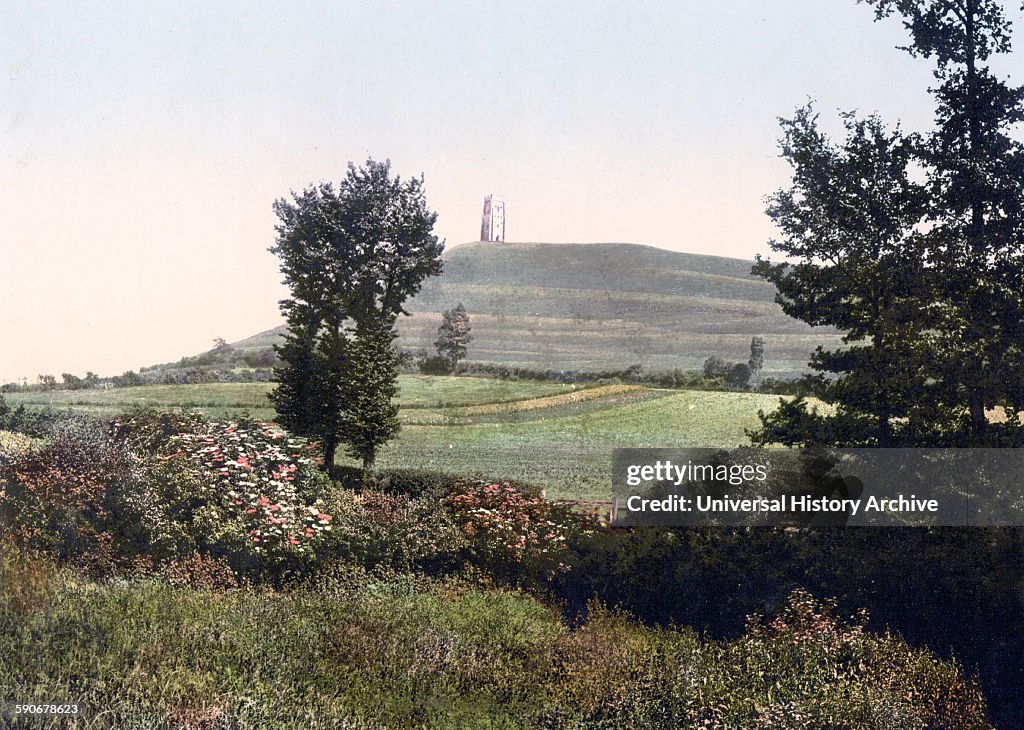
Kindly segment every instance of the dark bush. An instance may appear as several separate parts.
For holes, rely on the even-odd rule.
[[[418,364],[418,369],[422,374],[433,375],[446,375],[452,373],[452,367],[451,363],[447,358],[439,356],[430,356],[422,359]]]

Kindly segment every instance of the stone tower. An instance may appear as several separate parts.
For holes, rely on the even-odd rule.
[[[480,240],[484,241],[501,242],[505,241],[505,208],[504,201],[500,198],[495,198],[491,195],[487,195],[484,200]]]

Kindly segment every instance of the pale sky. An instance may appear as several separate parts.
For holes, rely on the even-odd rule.
[[[811,97],[829,121],[839,108],[875,112],[912,130],[929,126],[931,65],[893,48],[907,41],[898,20],[875,24],[870,9],[851,0],[760,0],[380,2],[53,2],[6,0],[0,30],[0,157],[0,382],[65,372],[110,375],[209,349],[215,336],[233,341],[276,325],[283,289],[273,255],[273,200],[318,180],[339,180],[348,161],[389,158],[401,176],[425,174],[428,202],[439,214],[437,232],[451,246],[477,239],[483,195],[505,197],[509,241],[644,243],[684,251],[746,257],[765,252],[772,229],[761,198],[788,181],[788,166],[776,156],[777,120]],[[1018,51],[997,65],[1024,84],[1024,55]],[[1024,24],[1014,2],[1008,11],[1018,31]]]

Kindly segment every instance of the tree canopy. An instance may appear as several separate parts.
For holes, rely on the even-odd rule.
[[[905,134],[897,128],[889,130],[879,118],[844,114],[845,141],[833,144],[820,130],[811,107],[800,109],[792,119],[783,120],[782,154],[794,168],[793,185],[769,197],[767,211],[782,234],[769,245],[790,260],[783,263],[756,262],[755,271],[778,286],[778,300],[787,313],[815,325],[832,325],[846,332],[846,348],[814,353],[815,394],[835,407],[825,416],[801,398],[764,417],[755,441],[847,445],[1005,445],[1024,441],[1018,422],[1012,416],[999,426],[991,425],[985,411],[1004,405],[1013,415],[1024,409],[1024,148],[1014,130],[1024,118],[1024,91],[997,78],[986,63],[992,55],[1010,51],[1010,28],[999,3],[992,0],[866,0],[880,20],[899,13],[911,37],[908,53],[935,61],[935,126],[927,134]]]
[[[426,204],[422,179],[391,177],[390,162],[370,161],[359,167],[350,163],[346,176],[337,187],[325,181],[275,202],[277,241],[270,250],[280,258],[282,274],[292,296],[280,303],[289,328],[284,342],[277,350],[283,364],[274,371],[280,384],[272,395],[280,423],[294,433],[323,440],[326,469],[332,465],[337,448],[342,444],[369,469],[379,447],[398,432],[397,406],[391,401],[397,390],[397,364],[393,347],[394,325],[407,299],[417,293],[426,277],[439,274],[444,244],[432,233],[436,215]]]
[[[442,323],[437,330],[438,338],[435,343],[435,347],[439,355],[448,361],[450,371],[454,372],[459,361],[466,356],[469,343],[472,341],[470,317],[463,304],[459,302],[455,307],[444,311],[442,315]]]

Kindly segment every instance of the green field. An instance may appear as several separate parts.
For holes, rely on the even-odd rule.
[[[728,447],[746,443],[744,430],[757,425],[757,410],[773,408],[779,397],[765,394],[668,390],[626,385],[581,387],[556,383],[513,381],[479,378],[402,375],[400,379],[401,435],[381,452],[379,467],[440,470],[454,474],[516,479],[543,486],[551,498],[604,499],[610,495],[611,450],[617,447]],[[246,383],[150,386],[112,390],[60,391],[7,394],[11,406],[70,408],[106,418],[139,405],[165,408],[198,408],[213,416],[237,416],[245,411],[262,420],[274,418],[265,395],[273,385]]]
[[[157,385],[101,390],[96,389],[39,391],[6,394],[5,398],[11,406],[70,408],[97,416],[115,415],[135,407],[198,409],[212,416],[237,416],[244,412],[264,420],[273,420],[274,412],[267,396],[274,387],[274,383],[212,383],[208,384]],[[509,381],[487,378],[467,378],[402,375],[400,379],[399,405],[402,409],[453,408],[498,403],[559,394],[579,390],[579,386],[547,382]]]

